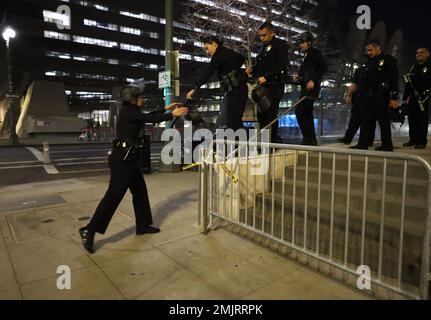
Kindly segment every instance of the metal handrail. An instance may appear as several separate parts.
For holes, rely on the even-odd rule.
[[[206,161],[202,161],[202,166],[210,170],[202,170],[201,173],[210,175],[209,179],[201,179],[201,199],[210,197],[210,204],[205,208],[201,208],[200,212],[203,216],[207,215],[211,218],[215,216],[283,244],[292,246],[298,251],[330,264],[344,271],[355,274],[355,271],[348,267],[347,255],[348,251],[347,243],[350,234],[349,225],[349,206],[351,186],[351,178],[352,156],[364,157],[366,162],[364,174],[364,202],[362,223],[361,264],[364,260],[365,249],[365,229],[368,180],[368,164],[374,159],[383,159],[383,172],[382,191],[384,195],[382,201],[379,246],[379,258],[377,270],[377,277],[372,282],[382,287],[415,299],[428,299],[430,257],[431,219],[431,165],[420,156],[381,152],[321,147],[261,143],[253,141],[246,142],[215,140],[211,146],[210,150],[214,150],[214,145],[230,146],[239,148],[246,147],[262,148],[268,150],[268,157],[273,156],[272,167],[272,174],[268,172],[267,176],[272,180],[272,213],[266,216],[271,218],[271,232],[265,232],[265,212],[262,212],[262,221],[256,221],[256,207],[254,202],[253,223],[247,220],[247,208],[246,213],[246,223],[220,215],[219,200],[224,200],[224,211],[226,211],[226,196],[231,197],[230,209],[233,210],[233,187],[228,194],[226,182],[224,186],[224,193],[213,193],[213,176],[216,171],[213,166],[215,162],[212,152],[207,153]],[[319,253],[319,240],[318,235],[316,253],[307,249],[307,228],[304,226],[304,245],[298,247],[295,243],[295,225],[296,176],[298,152],[306,152],[306,187],[308,179],[308,152],[319,154],[318,215],[317,229],[320,225],[320,186],[322,167],[322,154],[331,154],[333,159],[332,174],[332,182],[330,232],[330,254],[328,259]],[[423,244],[421,258],[419,295],[401,289],[401,278],[404,238],[407,172],[409,160],[421,166],[427,173],[428,190],[426,202],[426,221],[424,221],[425,230],[423,236]],[[402,180],[402,199],[397,286],[386,283],[382,278],[384,220],[385,222],[385,206],[387,171],[388,160],[395,160],[402,161],[404,165]],[[284,241],[283,226],[281,239],[274,236],[274,205],[275,149],[285,151],[292,151],[295,156],[294,164],[293,199],[292,242]],[[335,188],[336,155],[343,155],[347,157],[348,163],[348,193],[345,231],[346,243],[344,249],[344,264],[335,262],[332,258]],[[247,186],[250,182],[254,186],[253,201],[256,202],[256,178],[249,179],[248,169],[250,157],[247,150]],[[283,152],[283,182],[285,178],[285,159],[287,153]],[[283,186],[283,205],[282,222],[284,227],[284,183]],[[304,223],[307,223],[307,204],[305,201],[305,208]],[[256,228],[257,222],[262,224],[262,231]],[[222,181],[229,181],[228,177],[224,174]],[[217,201],[217,208],[214,212],[214,201]],[[225,166],[228,159],[224,159]],[[307,188],[304,195],[307,197]],[[247,190],[247,202],[249,194]],[[208,180],[210,181],[208,191]],[[217,178],[217,183],[221,182]]]

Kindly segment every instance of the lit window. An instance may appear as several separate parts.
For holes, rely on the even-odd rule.
[[[67,28],[70,28],[71,24],[70,20],[70,16],[66,14],[60,14],[62,13],[47,10],[43,10],[43,13],[44,21],[50,23],[54,23],[63,26]]]
[[[141,35],[141,30],[129,27],[121,26],[120,27],[120,32],[132,34],[137,35]]]
[[[80,36],[73,36],[73,41],[79,43],[89,44],[94,45],[105,47],[109,47],[110,48],[119,46],[117,42],[104,40],[86,37]]]
[[[176,37],[174,37],[173,40],[173,42],[181,44],[185,44],[187,42],[183,39],[180,39]]]
[[[44,33],[44,37],[47,38],[62,40],[70,41],[70,36],[67,34],[50,31],[46,31],[45,29]]]
[[[92,7],[102,11],[109,11],[109,8],[105,6],[98,4],[92,3],[88,1],[80,1],[79,4],[88,7]]]
[[[66,77],[70,76],[70,73],[68,72],[62,71],[50,70],[45,72],[45,76],[62,77]]]
[[[118,80],[118,78],[113,76],[109,76],[93,74],[79,73],[75,74],[76,78],[85,79],[101,80],[114,81]]]
[[[51,57],[63,59],[67,59],[65,60],[71,59],[71,58],[70,54],[57,52],[51,51],[47,52],[46,55],[47,57]]]
[[[94,20],[84,19],[84,25],[88,26],[97,27],[97,28],[109,30],[114,31],[118,31],[118,26],[114,24],[99,22],[98,22]]]

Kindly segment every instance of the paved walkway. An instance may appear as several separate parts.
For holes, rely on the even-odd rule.
[[[272,252],[221,228],[204,236],[196,226],[198,198],[198,176],[193,171],[175,174],[155,174],[146,176],[155,222],[163,231],[159,234],[138,237],[134,235],[134,220],[130,194],[123,200],[106,234],[96,237],[96,254],[88,255],[82,247],[77,229],[86,224],[106,189],[108,177],[63,180],[0,188],[0,299],[227,299],[269,299],[368,299],[369,297],[309,269],[295,262]],[[71,290],[58,290],[57,285],[57,269],[61,264],[71,268]]]

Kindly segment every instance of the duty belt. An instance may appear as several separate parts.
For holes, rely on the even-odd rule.
[[[130,161],[137,160],[139,156],[139,148],[143,146],[135,144],[130,144],[127,140],[119,139],[115,139],[112,144],[113,146],[113,150],[117,150],[122,155],[123,161]]]

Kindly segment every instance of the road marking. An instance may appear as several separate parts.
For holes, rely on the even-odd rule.
[[[106,159],[107,157],[105,156],[103,157],[92,157],[76,158],[55,159],[51,159],[56,162],[71,161],[89,160],[91,160]]]
[[[26,147],[26,149],[30,151],[40,162],[43,162],[43,157],[42,153],[38,150],[32,147]],[[57,174],[60,172],[52,165],[43,165],[43,167],[48,174]]]
[[[37,160],[35,161],[21,161],[5,162],[0,162],[0,165],[4,165],[17,164],[26,164],[33,163],[37,163],[41,162]]]
[[[13,169],[33,168],[40,167],[44,167],[44,165],[32,165],[28,166],[14,166],[4,167],[0,167],[0,170]]]
[[[96,164],[107,163],[107,159],[106,161],[100,161],[84,162],[79,162],[63,163],[57,164],[57,166],[70,166],[74,165],[91,164]]]
[[[64,174],[81,173],[96,172],[100,172],[109,171],[109,169],[107,168],[103,169],[99,169],[87,170],[69,171],[62,171],[59,173]]]
[[[84,149],[80,150],[79,148],[78,150],[72,149],[74,150],[70,150],[54,151],[50,151],[51,154],[68,153],[85,152],[102,152],[112,150],[110,149]]]

